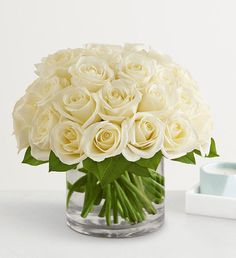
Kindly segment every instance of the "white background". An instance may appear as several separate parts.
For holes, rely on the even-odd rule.
[[[59,49],[78,47],[87,42],[110,43],[145,43],[172,56],[179,63],[189,70],[197,81],[202,92],[212,108],[215,124],[215,137],[222,160],[234,161],[236,157],[236,144],[234,135],[236,131],[235,103],[236,85],[236,14],[236,0],[200,0],[196,1],[184,0],[173,1],[167,0],[101,0],[97,1],[87,0],[36,0],[14,0],[0,0],[0,133],[0,190],[62,190],[65,186],[65,174],[48,174],[46,166],[34,168],[20,163],[24,153],[18,155],[15,140],[12,134],[12,123],[11,114],[15,101],[24,94],[24,89],[35,79],[33,64],[39,62],[42,57]],[[199,171],[199,165],[209,161],[199,159],[198,165],[195,167],[166,161],[166,172],[167,189],[173,190],[189,188],[198,181]]]

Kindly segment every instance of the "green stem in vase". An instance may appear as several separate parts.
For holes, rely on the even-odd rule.
[[[105,190],[106,192],[106,205],[105,208],[106,206],[105,210],[106,220],[107,225],[111,225],[111,205],[112,207],[111,202],[111,186],[112,185],[108,184]]]
[[[163,201],[164,195],[164,189],[160,182],[163,182],[163,177],[154,175],[154,171],[151,171],[150,176],[144,175],[143,176],[137,175],[135,171],[130,172],[126,171],[121,175],[110,183],[108,184],[101,184],[101,182],[94,173],[88,172],[73,184],[67,182],[68,193],[67,196],[67,207],[73,193],[73,192],[84,193],[84,201],[81,216],[85,219],[91,211],[92,212],[94,206],[99,206],[102,202],[102,206],[98,216],[106,219],[106,225],[119,224],[119,216],[129,223],[138,223],[144,221],[146,218],[147,214],[156,214],[156,210],[153,205],[154,203],[159,204]]]
[[[114,187],[117,194],[118,202],[121,205],[117,206],[121,208],[119,209],[122,210],[123,214],[123,218],[125,219],[129,217],[128,209],[127,208],[124,200],[121,193],[120,192],[119,187],[116,185],[118,185],[116,181],[114,181]]]
[[[67,183],[67,189],[69,190],[67,194],[66,207],[68,208],[71,197],[74,192],[84,192],[85,189],[84,188],[85,185],[87,180],[87,175],[84,176],[80,178],[73,184],[72,184],[68,182]]]
[[[103,217],[105,217],[106,205],[106,200],[105,200],[101,209],[98,215],[98,216],[102,218]]]
[[[136,211],[136,215],[138,218],[138,222],[140,222],[144,220],[145,219],[145,215],[144,213],[142,204],[141,204],[139,199],[137,197],[135,193],[128,188],[122,183],[121,187],[122,186],[128,198],[132,204],[134,208]],[[134,183],[134,175],[130,174],[127,172],[126,171],[125,176],[131,183]]]
[[[134,196],[131,192],[127,194],[127,195],[129,199],[136,211],[136,214],[138,218],[138,222],[140,222],[144,220],[145,220],[146,217],[144,211],[143,212],[143,207],[140,203],[138,199],[137,201],[135,194]]]
[[[165,180],[164,181],[164,176],[163,176],[159,173],[152,169],[149,169],[150,174],[152,179],[154,180],[163,186],[164,186]]]
[[[97,195],[97,197],[94,202],[94,205],[99,205],[101,202],[103,198],[103,193],[102,189],[100,185],[97,185],[99,188]]]
[[[94,202],[97,197],[99,190],[96,184],[97,181],[95,177],[90,173],[88,173],[87,178],[87,180],[85,190],[85,195],[84,200],[83,209],[81,213],[81,216],[85,218],[90,213],[93,208]]]
[[[130,177],[134,185],[139,189],[140,189],[141,192],[144,193],[144,186],[142,180],[139,180],[140,177],[135,175],[132,173],[130,173]]]
[[[161,194],[156,187],[151,184],[150,180],[144,181],[145,183],[144,182],[145,188],[145,192],[149,192],[151,193],[156,197],[161,199],[163,195],[162,196],[162,192]]]
[[[118,183],[119,182],[115,181],[117,192],[119,193],[120,197],[123,201],[124,205],[124,207],[127,207],[128,215],[129,220],[133,222],[136,222],[138,220],[136,214],[136,212],[126,195],[122,188]]]
[[[114,224],[117,224],[118,222],[118,207],[117,192],[116,193],[115,188],[113,184],[112,185],[112,202],[113,216],[113,220]]]
[[[134,192],[140,199],[140,200],[143,204],[148,213],[152,214],[156,214],[156,210],[153,206],[151,202],[147,197],[147,196],[140,192],[140,191],[137,187],[127,180],[127,178],[123,175],[122,174],[121,179],[125,184],[126,184],[128,188]]]
[[[151,186],[157,190],[155,191],[158,191],[162,196],[164,193],[164,189],[162,185],[161,185],[157,182],[151,178],[143,178],[143,182],[146,182],[147,183],[147,187]]]
[[[121,217],[125,219],[124,211],[123,210],[119,200],[118,199],[117,197],[117,205],[118,213],[119,213]],[[116,192],[116,194],[117,194],[117,193]]]

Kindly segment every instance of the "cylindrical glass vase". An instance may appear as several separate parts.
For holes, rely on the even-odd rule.
[[[66,217],[68,226],[72,229],[80,233],[93,236],[114,238],[133,237],[143,235],[150,232],[156,231],[164,223],[164,176],[163,161],[161,161],[156,170],[150,171],[150,177],[139,175],[128,171],[122,175],[103,189],[100,185],[99,181],[92,174],[85,171],[72,170],[67,172],[67,204]],[[86,194],[86,187],[88,188]]]

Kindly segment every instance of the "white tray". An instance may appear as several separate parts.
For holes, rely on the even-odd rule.
[[[195,214],[216,217],[234,219],[236,219],[236,198],[211,195],[203,194],[199,193],[199,186],[200,185],[196,186],[192,189],[186,192],[185,199],[186,200],[185,205],[185,209],[187,213],[191,214]]]

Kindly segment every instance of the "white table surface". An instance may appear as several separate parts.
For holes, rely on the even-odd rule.
[[[193,258],[197,257],[210,258],[236,258],[236,220],[221,219],[184,214],[184,192],[176,192],[167,192],[166,205],[166,218],[165,225],[157,232],[141,237],[126,239],[110,239],[98,238],[81,235],[71,230],[66,226],[64,210],[65,197],[63,192],[0,192],[0,258],[60,258],[91,257],[104,258],[108,257],[117,258],[137,258],[141,257],[150,258],[154,257],[157,258]]]

